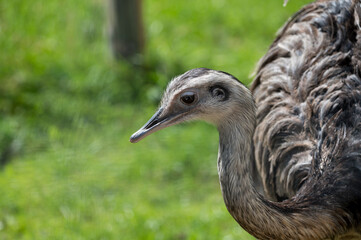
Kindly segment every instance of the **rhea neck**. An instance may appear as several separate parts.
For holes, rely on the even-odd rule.
[[[224,200],[228,210],[235,220],[246,230],[256,236],[257,228],[260,228],[258,232],[264,231],[257,223],[257,216],[252,214],[254,208],[259,208],[262,196],[256,190],[253,184],[252,177],[250,173],[252,160],[254,162],[253,142],[252,138],[256,123],[255,114],[255,105],[252,99],[251,103],[252,105],[248,110],[247,117],[243,116],[244,109],[237,109],[222,122],[218,125],[219,137],[218,168],[219,179]]]
[[[253,184],[251,164],[254,162],[253,135],[256,125],[256,110],[255,103],[250,95],[245,105],[244,99],[240,99],[240,102],[231,114],[218,124],[219,138],[218,169],[219,176],[223,197],[228,210],[235,220],[247,231],[258,238],[263,239],[316,239],[330,237],[328,234],[337,228],[327,213],[318,212],[314,209],[298,209],[297,203],[293,203],[291,199],[287,204],[268,201],[256,190]]]

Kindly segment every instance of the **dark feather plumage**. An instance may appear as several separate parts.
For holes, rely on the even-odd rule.
[[[341,0],[337,1],[318,1],[303,8],[283,27],[268,52],[259,63],[259,68],[251,89],[258,107],[257,116],[257,125],[254,136],[255,159],[263,181],[263,185],[266,196],[273,200],[283,200],[292,197],[299,203],[315,205],[342,211],[343,220],[348,224],[361,222],[361,82],[360,78],[361,56],[361,31],[360,24],[361,12],[360,1]]]

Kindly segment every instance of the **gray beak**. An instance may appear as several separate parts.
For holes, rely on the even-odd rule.
[[[167,117],[160,117],[163,111],[163,110],[161,107],[150,119],[147,123],[136,132],[130,137],[130,142],[135,143],[141,140],[152,133],[166,127],[169,124],[163,124],[167,122],[168,122],[169,118]]]

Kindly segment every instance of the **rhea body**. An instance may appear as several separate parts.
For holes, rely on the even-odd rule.
[[[361,239],[361,83],[360,72],[361,62],[360,1],[342,0],[339,1],[319,1],[302,8],[283,28],[265,56],[260,62],[257,73],[250,90],[229,73],[202,68],[193,69],[177,77],[170,82],[164,94],[158,111],[146,124],[131,137],[131,142],[136,142],[150,134],[163,128],[182,122],[192,120],[203,120],[214,124],[219,132],[218,172],[223,196],[228,210],[235,220],[246,230],[259,239]]]

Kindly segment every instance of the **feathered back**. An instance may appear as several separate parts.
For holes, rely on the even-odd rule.
[[[361,31],[360,24],[361,12],[360,1],[343,0],[333,1],[320,0],[303,8],[290,19],[281,30],[265,56],[261,59],[257,73],[251,88],[258,108],[257,115],[258,124],[254,136],[255,156],[257,167],[261,175],[266,196],[274,200],[282,200],[294,196],[303,184],[308,181],[319,182],[316,187],[308,183],[308,188],[313,188],[313,193],[320,185],[320,201],[325,199],[328,191],[339,191],[334,198],[353,192],[348,204],[354,206],[356,200],[361,198],[361,84],[360,76],[361,58]],[[336,176],[331,174],[337,172]]]

